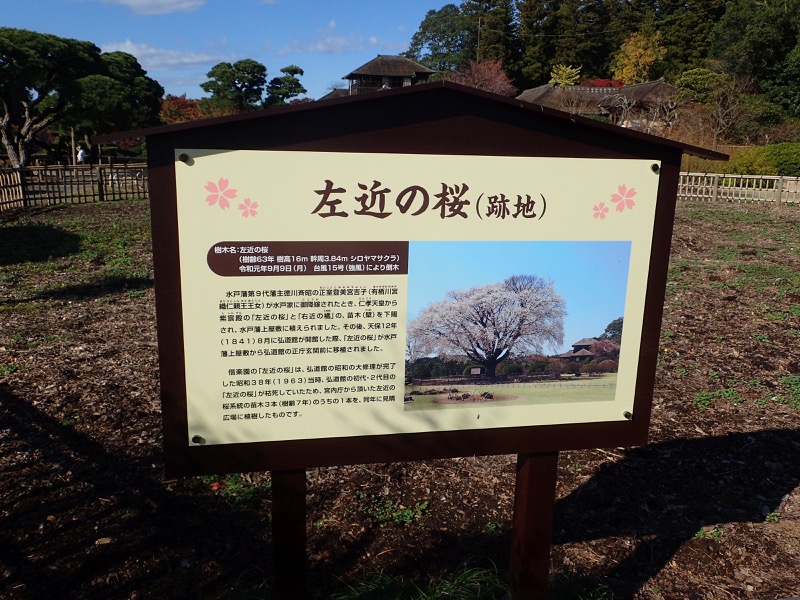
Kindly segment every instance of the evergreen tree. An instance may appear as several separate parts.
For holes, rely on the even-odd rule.
[[[521,50],[519,69],[521,87],[531,87],[547,81],[551,67],[551,61],[555,28],[555,17],[550,5],[554,3],[541,0],[517,0],[518,19],[519,23],[518,33]]]
[[[555,26],[556,42],[550,64],[568,64],[581,66],[582,72],[589,77],[598,77],[606,75],[605,62],[611,49],[604,33],[609,26],[607,5],[601,0],[562,0],[555,13],[556,27]]]
[[[417,31],[412,37],[409,49],[404,55],[439,73],[458,72],[468,68],[470,60],[476,59],[477,33],[477,21],[474,28],[456,4],[447,4],[440,9],[428,11]]]

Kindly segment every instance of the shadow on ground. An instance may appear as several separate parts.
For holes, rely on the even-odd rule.
[[[630,547],[614,544],[616,555],[609,549],[607,566],[575,565],[575,572],[552,573],[550,597],[561,600],[595,597],[601,586],[617,598],[630,598],[667,565],[684,543],[693,539],[702,528],[739,522],[762,523],[800,483],[800,432],[793,430],[768,430],[692,440],[679,440],[623,451],[623,459],[606,464],[588,481],[556,503],[554,545],[620,538],[633,540]],[[424,577],[425,573],[452,571],[475,556],[475,564],[493,564],[507,570],[510,535],[494,536],[485,533],[465,536],[454,534],[440,534],[434,548],[404,548],[404,558],[393,566],[392,572]],[[349,572],[368,548],[375,548],[376,530],[368,528],[347,550],[323,567],[330,573]]]
[[[53,225],[11,225],[2,228],[2,234],[0,238],[0,266],[5,266],[28,262],[43,262],[56,258],[68,256],[78,253],[81,248],[81,240],[80,236]]]
[[[650,578],[662,570],[682,545],[696,536],[701,529],[727,523],[763,522],[800,483],[800,431],[776,429],[682,441],[672,441],[626,451],[622,460],[606,465],[590,480],[556,505],[555,543],[566,543],[620,536],[634,536],[637,541],[631,552],[606,574],[612,588],[621,598],[630,597]]]
[[[233,507],[224,499],[210,494],[171,490],[170,482],[160,481],[161,453],[153,446],[138,454],[116,453],[66,423],[56,421],[0,386],[0,598],[20,600],[51,598],[238,598],[263,597],[268,577],[263,567],[271,562],[271,548],[265,539],[269,529],[268,511],[257,511],[249,507]]]
[[[11,300],[0,301],[0,304],[14,305],[43,300],[83,301],[119,293],[142,291],[153,287],[155,281],[150,277],[136,277],[111,275],[94,282],[75,284],[43,291],[27,297]]]

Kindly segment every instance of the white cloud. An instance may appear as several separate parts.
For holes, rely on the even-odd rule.
[[[207,0],[99,0],[107,4],[116,4],[129,7],[134,13],[146,15],[167,14],[179,12],[191,12],[197,10],[205,4]]]
[[[310,53],[329,54],[342,54],[362,52],[367,47],[399,52],[405,50],[407,46],[393,42],[387,42],[374,35],[368,36],[353,34],[347,35],[335,33],[337,26],[336,21],[332,19],[328,23],[325,31],[320,31],[318,39],[310,41],[296,41],[277,50],[276,55],[280,57],[291,54],[306,54]]]
[[[135,56],[143,68],[149,72],[154,71],[177,70],[190,69],[202,66],[209,68],[215,64],[230,58],[207,53],[189,52],[159,48],[127,40],[123,42],[103,44],[101,49],[105,52],[121,51]]]

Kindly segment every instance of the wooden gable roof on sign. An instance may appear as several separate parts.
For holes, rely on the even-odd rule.
[[[658,158],[675,157],[685,153],[711,159],[727,159],[726,155],[706,149],[584,118],[555,109],[497,95],[445,81],[393,89],[380,92],[248,112],[97,137],[96,141],[105,143],[134,136],[147,137],[149,162],[154,167],[164,159],[171,162],[175,157],[160,155],[169,147],[305,150],[434,154],[465,154],[469,155],[631,158]]]

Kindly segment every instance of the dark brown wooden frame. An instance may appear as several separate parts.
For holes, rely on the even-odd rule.
[[[162,403],[167,473],[172,476],[265,470],[287,471],[320,466],[430,459],[473,455],[550,453],[570,449],[639,445],[647,440],[660,329],[681,156],[685,152],[709,158],[725,159],[725,155],[445,82],[440,82],[366,95],[341,98],[135,132],[147,136],[153,237]],[[536,426],[470,431],[457,431],[205,446],[188,446],[175,176],[175,151],[181,149],[265,150],[634,159],[648,159],[661,166],[633,412],[629,421]]]

